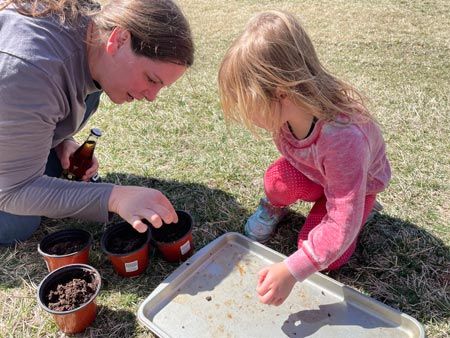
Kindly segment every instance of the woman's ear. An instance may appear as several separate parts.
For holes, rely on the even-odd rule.
[[[106,52],[109,54],[113,55],[123,46],[127,43],[130,38],[131,40],[131,35],[129,31],[119,27],[115,27],[111,32],[107,40],[106,45]]]

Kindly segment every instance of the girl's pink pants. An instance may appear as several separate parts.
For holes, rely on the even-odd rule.
[[[266,196],[271,204],[275,206],[282,207],[288,206],[300,200],[310,202],[315,202],[313,206],[305,221],[305,222],[298,235],[298,247],[300,247],[303,241],[307,240],[309,232],[320,223],[327,212],[326,207],[326,200],[323,187],[313,182],[294,167],[293,167],[283,156],[269,166],[264,177],[264,185]],[[328,266],[328,270],[334,270],[346,264],[355,250],[358,238],[358,236],[341,257]],[[376,195],[367,195],[365,199],[365,203],[362,223],[360,225],[360,232],[375,202]]]

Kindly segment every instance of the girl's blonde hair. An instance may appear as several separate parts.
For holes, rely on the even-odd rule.
[[[102,36],[111,31],[117,26],[127,30],[131,33],[132,49],[139,55],[145,56],[156,60],[180,64],[188,67],[192,65],[194,60],[194,47],[190,28],[187,20],[178,6],[171,0],[111,0],[103,6],[95,0],[3,0],[0,5],[0,10],[12,4],[20,14],[35,17],[56,16],[62,24],[78,26],[83,18],[89,17],[95,24]]]
[[[271,131],[277,133],[281,127],[280,114],[274,113],[275,104],[279,99],[279,94],[283,93],[294,103],[320,119],[333,120],[341,113],[352,117],[356,115],[368,119],[372,118],[365,105],[363,96],[350,85],[338,79],[328,72],[320,62],[310,39],[303,28],[293,15],[282,11],[267,11],[257,15],[250,20],[245,29],[228,50],[221,64],[218,77],[220,98],[225,117],[230,120],[238,121],[246,125],[250,130],[255,131],[254,123],[255,117],[266,126],[271,126]]]

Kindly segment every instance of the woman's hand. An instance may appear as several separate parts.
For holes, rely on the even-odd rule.
[[[148,226],[141,220],[146,219],[156,228],[162,227],[162,223],[178,223],[178,217],[174,208],[167,198],[159,191],[154,189],[134,186],[114,186],[108,203],[109,211],[116,213],[133,226],[138,232],[145,232]]]
[[[57,147],[56,145],[55,149],[56,153],[60,161],[61,165],[64,170],[68,169],[70,165],[70,156],[77,150],[80,145],[76,141],[69,139],[62,141]],[[84,176],[82,177],[81,181],[89,181],[91,177],[97,173],[99,166],[98,161],[94,154],[92,161],[92,165],[86,172]]]
[[[296,280],[289,271],[285,263],[281,262],[282,263],[277,263],[264,268],[259,272],[259,277],[256,290],[258,294],[260,301],[265,304],[278,306],[283,303],[290,293],[296,281]]]

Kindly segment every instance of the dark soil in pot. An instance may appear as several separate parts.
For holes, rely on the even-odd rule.
[[[41,250],[43,254],[50,255],[56,255],[61,256],[70,254],[76,252],[80,251],[92,243],[92,237],[90,233],[86,231],[79,229],[67,229],[52,233],[43,238],[39,246],[39,250]]]
[[[51,255],[64,255],[79,251],[86,245],[86,242],[81,240],[69,240],[63,242],[57,243],[53,243],[46,248],[45,252]]]
[[[192,225],[192,220],[188,214],[184,212],[177,211],[178,219],[178,223],[172,223],[168,224],[164,223],[160,228],[155,228],[151,227],[151,231],[153,240],[160,242],[168,243],[176,241],[184,236],[190,229]]]
[[[116,272],[120,275],[126,277],[134,277],[144,272],[149,262],[149,258],[148,253],[149,249],[150,231],[140,233],[134,229],[131,225],[126,222],[120,222],[122,223],[112,224],[106,229],[101,238],[101,247],[103,252],[107,254]]]
[[[56,311],[67,311],[75,309],[88,302],[92,298],[96,291],[98,286],[98,282],[95,278],[95,273],[86,270],[81,272],[81,275],[74,277],[69,275],[67,278],[60,281],[50,289],[45,297],[46,304],[49,309]]]
[[[116,254],[122,254],[135,251],[141,247],[147,240],[147,234],[138,232],[133,229],[125,229],[122,231],[118,231],[115,233],[110,235],[109,241],[106,245],[106,249],[110,252]]]

